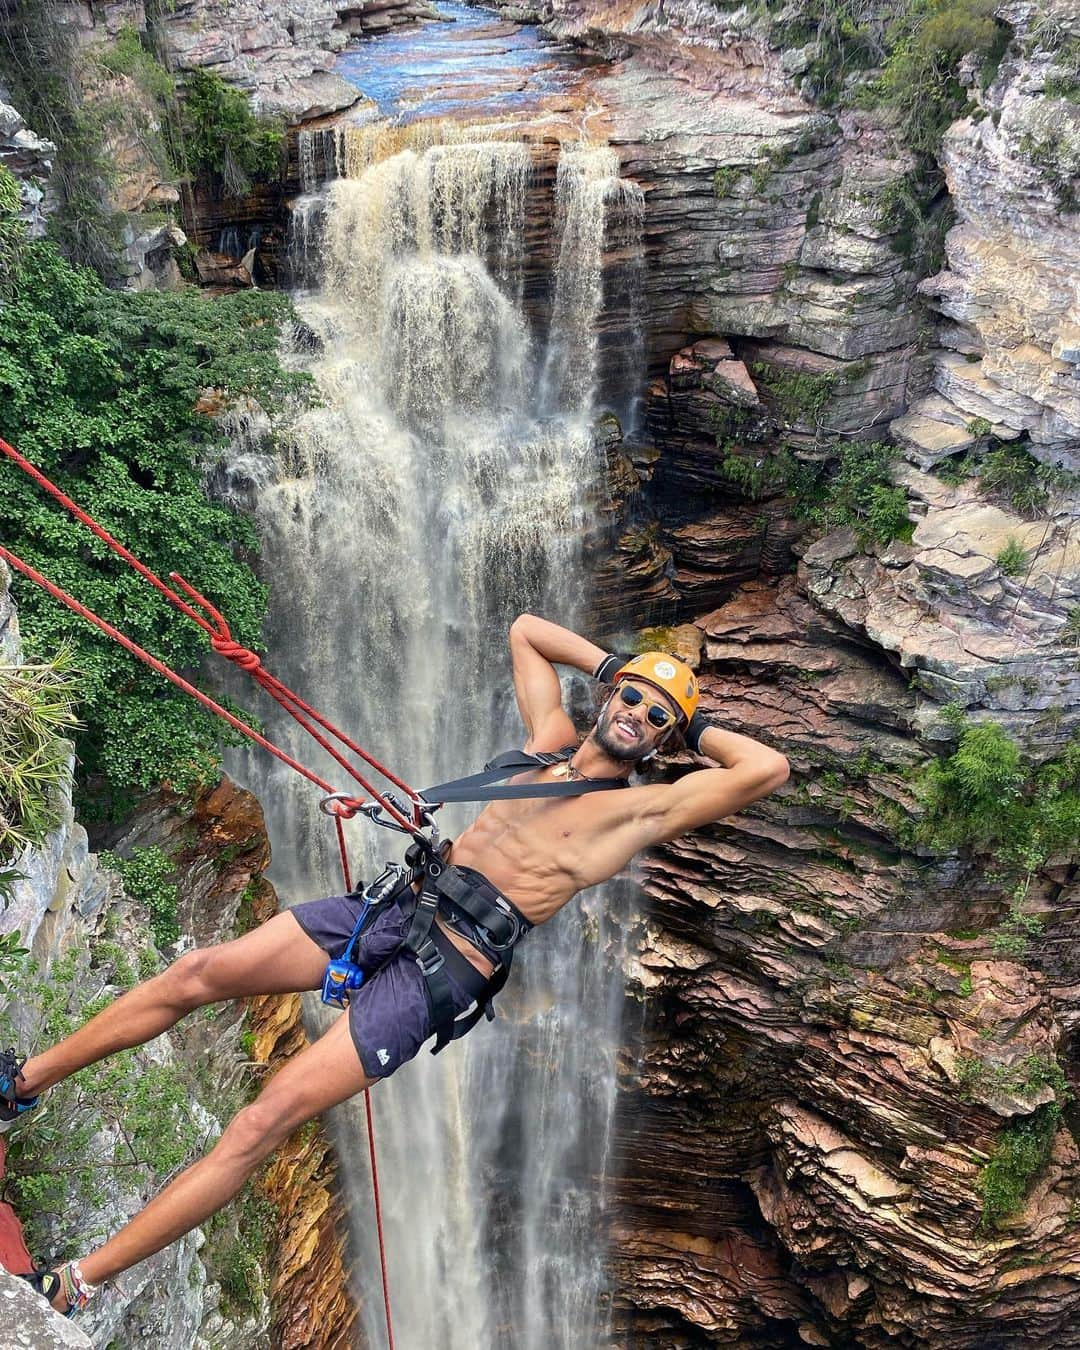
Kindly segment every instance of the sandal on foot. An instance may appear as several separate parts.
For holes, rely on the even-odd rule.
[[[18,1095],[16,1088],[24,1061],[18,1058],[14,1049],[10,1047],[5,1050],[0,1050],[0,1124],[10,1123],[23,1114],[31,1110],[38,1104],[39,1096],[25,1097]]]
[[[70,1319],[83,1310],[96,1290],[96,1286],[89,1285],[83,1278],[76,1262],[68,1262],[55,1269],[41,1269],[25,1273],[20,1276],[53,1307],[53,1299],[60,1295],[68,1305],[66,1310],[53,1309]]]

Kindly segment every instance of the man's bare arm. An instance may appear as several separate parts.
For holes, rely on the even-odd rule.
[[[699,743],[700,753],[721,766],[688,773],[675,783],[647,789],[638,820],[646,837],[642,846],[665,842],[691,830],[733,814],[779,787],[789,776],[789,763],[782,754],[748,737],[710,725],[702,734]]]
[[[554,623],[527,613],[519,616],[511,626],[509,635],[515,691],[519,708],[528,733],[527,750],[552,750],[560,748],[575,740],[576,734],[572,721],[562,706],[562,693],[555,664],[568,665],[590,674],[605,657],[604,650],[581,636]]]

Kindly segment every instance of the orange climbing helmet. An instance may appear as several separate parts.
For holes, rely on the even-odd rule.
[[[686,663],[666,653],[651,651],[634,656],[619,668],[612,679],[615,685],[624,678],[633,678],[650,684],[662,692],[675,703],[682,716],[682,725],[687,725],[697,709],[699,697],[698,681],[693,671]]]

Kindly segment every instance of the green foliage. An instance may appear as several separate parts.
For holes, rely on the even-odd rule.
[[[991,1064],[976,1056],[963,1056],[958,1059],[958,1082],[962,1095],[970,1099],[975,1088],[1006,1093],[1017,1096],[1027,1096],[1048,1087],[1053,1090],[1059,1101],[1064,1102],[1069,1096],[1068,1082],[1063,1069],[1054,1056],[1033,1052],[1012,1064]]]
[[[4,166],[0,164],[0,301],[7,292],[12,277],[16,270],[26,231],[18,218],[22,206],[18,181]]]
[[[1052,465],[1039,462],[1015,441],[991,448],[984,457],[979,468],[979,486],[985,492],[1000,498],[1021,515],[1038,515],[1067,493],[1080,488],[1080,477],[1064,469],[1060,464]]]
[[[76,727],[75,695],[69,651],[65,648],[49,663],[0,668],[0,864],[8,862],[28,844],[39,844],[57,822],[59,791],[69,772],[70,750],[64,738]]]
[[[181,114],[181,133],[175,152],[190,174],[218,180],[227,196],[243,196],[250,190],[252,180],[273,178],[280,174],[284,135],[283,126],[277,120],[255,117],[247,94],[230,86],[218,75],[199,68],[187,75]]]
[[[821,485],[818,499],[807,504],[806,514],[819,527],[830,530],[847,526],[853,528],[863,548],[872,543],[885,544],[894,539],[910,539],[914,524],[909,520],[906,493],[891,481],[890,466],[895,453],[891,446],[881,443],[852,441],[841,444],[838,463],[832,475]]]
[[[1012,886],[1013,907],[1000,932],[1001,949],[1022,956],[1028,940],[1041,930],[1041,922],[1020,912],[1032,876],[1054,855],[1074,856],[1080,848],[1080,737],[1070,741],[1061,755],[1035,768],[1024,763],[1018,744],[996,723],[984,722],[963,728],[955,753],[921,767],[914,784],[924,809],[923,817],[908,828],[910,841],[940,849],[960,849],[991,855],[1001,868],[1000,878]]]
[[[992,423],[987,419],[983,417],[974,417],[968,423],[966,428],[969,434],[977,438],[982,439],[990,435],[992,428]]]
[[[983,1205],[980,1227],[986,1232],[992,1231],[1005,1219],[1020,1209],[1036,1179],[1049,1158],[1061,1114],[1061,1106],[1055,1102],[1041,1107],[1030,1116],[1012,1122],[1003,1128],[991,1160],[981,1171],[976,1183]]]
[[[1080,647],[1080,605],[1074,605],[1068,610],[1065,622],[1061,631],[1062,642],[1075,648]]]
[[[12,981],[20,976],[24,968],[25,959],[29,954],[29,950],[21,945],[21,939],[18,931],[12,931],[0,936],[0,983],[6,987],[11,985]]]
[[[968,92],[959,81],[961,59],[973,53],[983,88],[989,83],[1011,37],[1010,28],[994,19],[995,0],[920,0],[887,6],[868,0],[803,0],[795,7],[783,0],[766,0],[766,9],[773,14],[772,41],[784,47],[801,47],[812,42],[816,53],[801,78],[803,92],[824,107],[847,106],[857,103],[891,109],[907,142],[918,154],[935,155],[946,126],[969,108]]]
[[[1068,124],[1060,126],[1050,126],[1040,134],[1028,131],[1022,134],[1019,140],[1019,152],[1035,170],[1042,181],[1056,197],[1063,212],[1073,213],[1080,209],[1080,200],[1077,195],[1078,183],[1080,179],[1080,147]]]
[[[890,468],[895,451],[889,444],[854,442],[838,443],[821,461],[803,462],[785,448],[773,453],[741,451],[729,445],[719,467],[723,476],[752,501],[782,493],[791,497],[794,512],[823,531],[851,526],[863,548],[897,539],[910,539],[914,524],[909,520],[906,493],[892,482]]]
[[[923,768],[917,782],[917,791],[926,813],[915,834],[918,841],[942,848],[965,847],[985,852],[997,846],[1004,834],[1009,811],[1020,799],[1026,781],[1019,747],[996,722],[983,722],[963,729],[957,750],[947,758],[932,761]]]
[[[991,945],[994,956],[1021,961],[1027,956],[1031,939],[1038,937],[1043,932],[1044,922],[1040,916],[1023,912],[1018,902],[1010,911],[1006,919],[994,929]]]
[[[958,78],[961,59],[974,54],[986,87],[1009,42],[1010,30],[995,19],[995,0],[917,0],[893,27],[889,52],[879,80],[873,85],[872,95],[895,112],[902,134],[912,150],[931,157],[937,153],[946,128],[969,109],[969,94]]]
[[[945,236],[953,221],[951,201],[943,191],[940,173],[917,170],[889,182],[878,195],[877,227],[891,231],[890,247],[924,276],[937,271],[943,265]]]
[[[724,166],[715,171],[713,179],[713,191],[717,199],[724,199],[732,196],[736,185],[743,176],[745,171],[737,166]]]
[[[222,1287],[222,1312],[228,1317],[238,1320],[260,1313],[265,1291],[265,1274],[271,1263],[277,1213],[271,1202],[250,1182],[229,1208],[213,1216],[206,1225],[207,1243],[200,1255],[206,1266],[209,1277]]]
[[[127,894],[145,907],[149,913],[151,928],[156,946],[161,949],[172,945],[180,935],[177,918],[178,890],[174,880],[176,868],[172,859],[157,846],[134,848],[126,859],[107,852],[101,855],[103,864],[117,871],[120,876]]]
[[[189,1162],[203,1142],[190,1110],[191,1084],[176,1065],[152,1063],[129,1049],[81,1071],[48,1091],[28,1128],[16,1132],[7,1158],[6,1193],[22,1216],[31,1250],[48,1251],[55,1260],[79,1256],[102,1234],[87,1230],[85,1219],[104,1203],[103,1177],[110,1171],[127,1184],[164,1181]],[[74,952],[55,961],[46,978],[31,964],[13,995],[38,1018],[41,1042],[52,1043],[72,1033],[112,995],[87,999],[86,989],[101,990],[100,972],[86,967],[84,959]]]
[[[995,560],[997,565],[1003,574],[1007,576],[1018,576],[1025,572],[1029,565],[1030,560],[1028,552],[1015,537],[1010,536],[998,553]]]
[[[88,102],[82,97],[77,25],[66,21],[56,0],[28,0],[20,4],[0,7],[0,81],[29,125],[58,146],[49,183],[58,207],[49,218],[49,231],[68,255],[109,275],[114,271],[123,220],[105,204],[116,173],[105,148],[110,129],[127,118],[129,110],[110,101]]]
[[[1071,37],[1064,41],[1057,52],[1053,66],[1045,81],[1044,90],[1046,97],[1052,99],[1063,99],[1073,102],[1080,102],[1080,37]]]
[[[819,424],[822,412],[841,379],[839,373],[829,371],[820,373],[783,371],[765,362],[754,362],[752,371],[759,386],[776,407],[781,417],[790,424],[805,423],[813,427]]]
[[[258,545],[252,522],[206,499],[202,467],[223,443],[216,422],[195,409],[205,387],[220,389],[223,403],[250,394],[272,413],[309,386],[304,378],[284,373],[277,352],[279,325],[290,311],[285,297],[254,292],[213,299],[195,291],[133,293],[108,291],[89,270],[70,267],[50,245],[30,244],[25,251],[16,291],[0,327],[0,393],[5,436],[161,576],[179,570],[230,617],[238,641],[257,644],[266,596],[244,560]],[[70,634],[80,674],[87,730],[77,739],[83,783],[108,781],[114,812],[124,809],[128,795],[166,781],[184,791],[217,772],[219,727],[184,695],[27,583],[17,583],[27,648],[49,652]],[[207,651],[202,635],[11,465],[0,467],[0,535],[8,546],[175,668],[194,677]]]
[[[150,97],[156,100],[171,99],[175,94],[175,80],[144,43],[139,31],[132,24],[124,24],[107,44],[103,44],[95,53],[99,65],[108,72],[130,78]]]
[[[738,488],[742,494],[750,500],[757,501],[786,490],[796,470],[796,462],[788,452],[770,453],[741,453],[729,448],[719,465],[720,471],[724,478]]]

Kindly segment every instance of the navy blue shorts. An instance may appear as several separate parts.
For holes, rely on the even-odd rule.
[[[408,931],[412,916],[391,902],[369,922],[355,946],[352,958],[365,973],[365,983],[350,995],[348,1006],[350,1032],[365,1073],[372,1078],[385,1078],[414,1056],[433,1033],[422,974],[414,957],[406,951],[389,959]],[[302,929],[333,959],[341,958],[354,930],[363,901],[357,896],[340,896],[300,903],[290,909]],[[475,997],[447,970],[456,1016],[471,1006]],[[496,965],[499,956],[477,941],[478,949]]]

